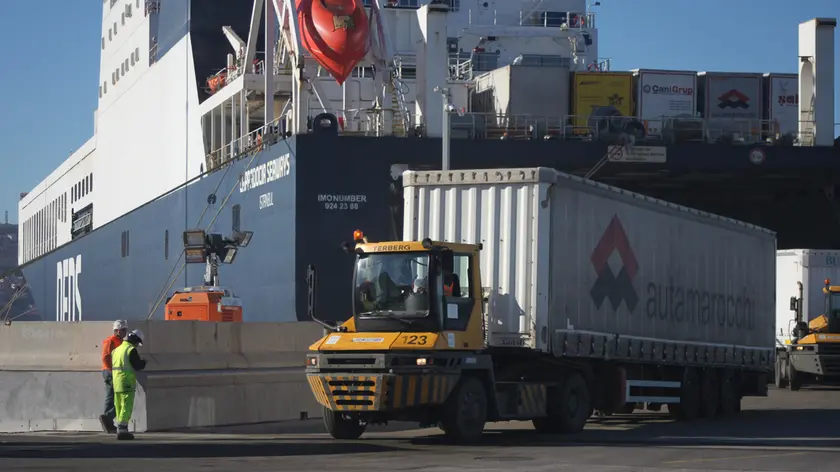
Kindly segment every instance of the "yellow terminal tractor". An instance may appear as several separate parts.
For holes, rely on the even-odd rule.
[[[805,321],[803,289],[803,282],[797,282],[799,296],[790,297],[790,309],[794,312],[793,327],[790,339],[786,339],[783,345],[778,347],[775,366],[775,381],[778,388],[787,387],[791,390],[799,390],[803,384],[835,382],[840,380],[840,286],[832,285],[830,279],[825,279],[822,291],[824,295],[824,312],[809,321]]]
[[[766,388],[766,375],[725,369],[723,362],[712,357],[687,358],[661,346],[644,347],[643,342],[568,337],[552,350],[537,350],[497,332],[486,313],[506,301],[481,286],[481,244],[418,241],[371,242],[358,230],[354,234],[355,245],[343,244],[345,251],[356,256],[353,277],[353,316],[336,326],[318,318],[315,307],[317,280],[314,266],[308,266],[309,316],[332,331],[310,346],[306,362],[306,376],[314,396],[324,409],[324,422],[331,436],[337,439],[359,439],[368,425],[407,420],[426,427],[439,426],[452,441],[470,443],[479,439],[487,422],[531,419],[537,432],[570,433],[580,432],[596,409],[600,414],[631,412],[637,407],[667,405],[671,414],[681,420],[737,413],[749,379]],[[705,362],[711,366],[700,374],[694,364]],[[501,265],[496,269],[501,273],[511,268]],[[712,384],[702,379],[720,379]]]

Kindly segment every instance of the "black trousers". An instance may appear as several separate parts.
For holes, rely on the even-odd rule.
[[[113,421],[116,416],[116,412],[114,402],[114,392],[112,382],[112,373],[108,370],[102,370],[102,375],[105,385],[105,399],[104,414],[109,420]]]

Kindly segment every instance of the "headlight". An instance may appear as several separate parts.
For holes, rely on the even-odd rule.
[[[317,367],[318,365],[318,358],[316,357],[308,357],[306,363],[307,366],[313,366]]]

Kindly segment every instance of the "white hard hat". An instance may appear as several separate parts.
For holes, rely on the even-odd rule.
[[[414,286],[414,291],[417,292],[421,290],[426,290],[427,288],[427,281],[425,277],[418,277],[414,280],[413,284]]]
[[[129,333],[129,335],[133,335],[139,339],[139,345],[142,345],[144,337],[144,334],[139,329],[135,329]]]
[[[115,330],[127,329],[127,321],[125,320],[115,320],[113,324],[113,330],[117,331]]]

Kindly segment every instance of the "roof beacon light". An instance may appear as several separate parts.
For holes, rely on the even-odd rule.
[[[364,236],[364,234],[360,229],[359,231],[358,229],[354,231],[353,236],[354,242],[359,243],[367,243],[368,239]]]
[[[824,281],[824,284],[827,286],[831,285],[830,284],[830,279],[826,278]]]

